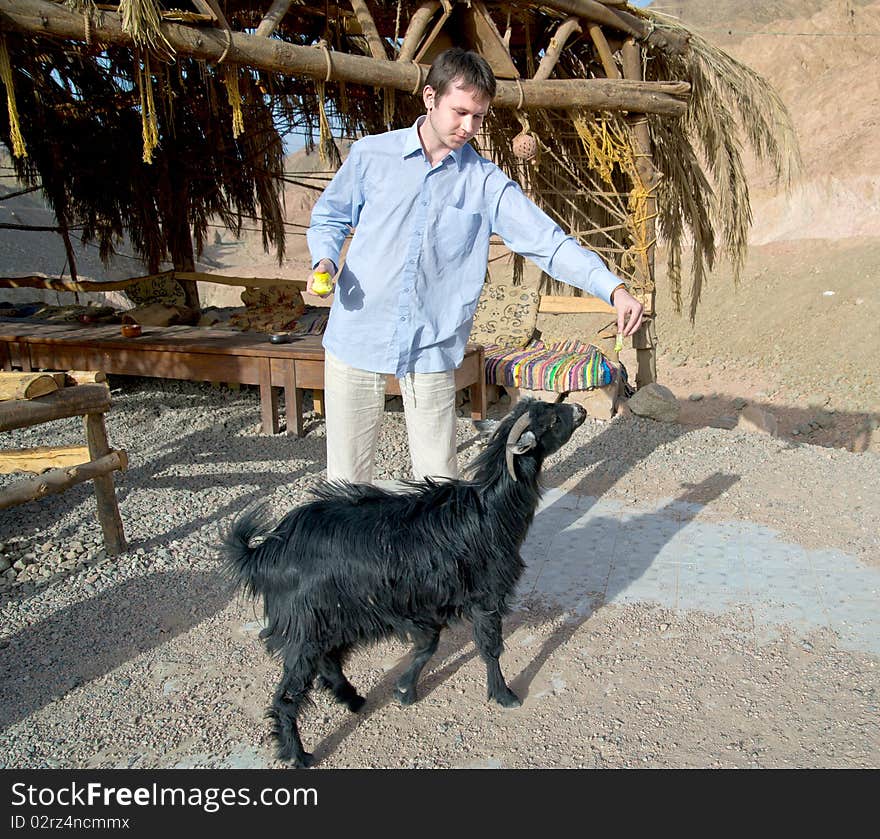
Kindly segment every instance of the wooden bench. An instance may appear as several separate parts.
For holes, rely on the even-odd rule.
[[[267,434],[279,432],[278,395],[283,390],[285,397],[288,434],[303,435],[302,399],[304,390],[324,391],[324,353],[319,335],[294,336],[289,344],[273,344],[267,334],[190,326],[144,327],[139,337],[122,338],[119,325],[90,325],[31,322],[0,322],[0,367],[7,370],[17,367],[25,372],[43,369],[97,369],[106,373],[199,381],[226,382],[260,386],[262,431]],[[456,372],[456,389],[470,388],[472,418],[486,418],[486,408],[482,346],[468,345],[463,363]],[[389,375],[387,386],[388,394],[400,394],[397,380]]]
[[[126,549],[126,543],[111,472],[126,469],[128,460],[125,451],[111,449],[107,439],[104,416],[111,403],[109,388],[103,382],[66,387],[33,399],[17,399],[0,402],[0,432],[37,425],[66,417],[81,416],[85,418],[86,447],[64,447],[51,450],[51,458],[46,447],[0,452],[0,471],[7,473],[14,471],[41,471],[36,477],[18,481],[0,491],[0,510],[59,492],[84,481],[93,480],[97,502],[97,515],[102,528],[106,550],[109,555],[115,555]],[[42,471],[43,465],[50,461],[57,467]]]

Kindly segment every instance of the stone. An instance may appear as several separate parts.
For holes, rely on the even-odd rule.
[[[778,424],[775,416],[770,412],[753,405],[748,405],[741,413],[737,425],[737,429],[745,431],[762,433],[774,436],[778,433]]]
[[[656,382],[640,388],[628,401],[629,411],[639,416],[663,422],[676,422],[680,414],[680,406],[675,396],[670,389]]]

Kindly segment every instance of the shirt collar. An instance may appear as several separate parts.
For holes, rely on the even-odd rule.
[[[403,152],[403,157],[406,158],[417,152],[424,153],[418,130],[426,118],[424,114],[417,118],[405,137]],[[450,150],[446,157],[452,157],[459,169],[462,167],[464,146],[460,150]]]

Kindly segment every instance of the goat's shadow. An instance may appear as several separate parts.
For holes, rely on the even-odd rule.
[[[566,644],[595,612],[644,574],[665,546],[708,504],[735,484],[740,476],[717,473],[690,487],[659,509],[627,518],[627,530],[654,533],[653,539],[628,547],[618,517],[597,515],[585,528],[571,534],[574,542],[585,545],[581,566],[567,568],[568,577],[563,580],[568,598],[580,593],[576,610],[552,605],[540,611],[541,621],[563,617],[557,629],[550,634],[525,668],[511,678],[507,672],[510,687],[526,702],[534,679],[557,649]],[[622,430],[611,425],[589,443],[588,473],[565,494],[540,509],[521,551],[528,567],[518,591],[518,601],[504,623],[505,639],[522,627],[530,627],[536,619],[521,608],[524,581],[527,587],[534,567],[543,556],[546,563],[555,562],[547,555],[553,539],[573,527],[617,480],[615,474],[627,471],[650,454],[654,447],[642,437],[629,452],[625,463],[611,469],[600,453],[614,449],[612,438]],[[464,628],[445,630],[434,660],[447,662],[432,669],[430,661],[417,687],[420,702],[479,654],[472,642],[463,638]],[[325,760],[355,729],[363,719],[393,701],[396,682],[409,664],[409,653],[367,694],[367,702],[359,714],[347,716],[339,727],[314,746],[315,761]],[[574,452],[550,470],[563,481],[584,471],[583,452]],[[612,534],[618,545],[598,559],[588,553],[590,540],[584,530],[595,531],[598,542]],[[612,574],[617,546],[623,552],[618,573]],[[669,429],[670,441],[687,432],[673,427]]]

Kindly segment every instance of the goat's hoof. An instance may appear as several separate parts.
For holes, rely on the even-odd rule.
[[[399,702],[402,706],[412,706],[417,700],[417,694],[415,688],[406,688],[397,686],[395,694]]]
[[[366,701],[365,698],[357,694],[356,696],[348,700],[346,704],[350,712],[357,713],[362,708]]]
[[[490,699],[492,699],[505,708],[516,708],[522,706],[522,700],[514,693],[508,689],[506,692],[491,696]]]
[[[314,763],[314,756],[310,753],[303,752],[301,757],[292,759],[291,763],[294,768],[310,768]]]

